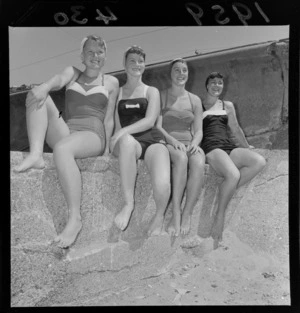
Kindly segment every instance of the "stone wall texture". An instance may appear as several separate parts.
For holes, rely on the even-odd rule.
[[[212,250],[211,232],[220,177],[207,165],[204,184],[193,212],[191,230],[188,236],[177,238],[174,242],[167,233],[160,236],[148,237],[146,233],[156,210],[153,197],[149,174],[143,162],[139,164],[135,198],[136,207],[128,227],[124,232],[117,229],[113,222],[115,215],[122,209],[123,202],[120,184],[119,168],[117,159],[112,157],[97,157],[77,161],[83,178],[82,209],[83,228],[74,244],[68,249],[60,249],[53,242],[54,237],[61,232],[67,220],[67,207],[58,180],[51,153],[45,153],[46,166],[45,170],[33,170],[19,174],[11,172],[11,306],[41,306],[66,305],[75,302],[82,303],[87,299],[98,295],[105,290],[159,274],[164,268],[173,254],[181,247],[189,248],[198,247],[205,254]],[[288,267],[289,256],[288,233],[288,150],[279,150],[257,149],[267,160],[267,164],[263,171],[249,183],[238,190],[231,201],[226,212],[225,228],[236,234],[239,239],[256,251],[266,253],[271,258],[283,266]],[[11,168],[18,164],[28,152],[11,152]],[[165,226],[170,219],[171,204],[166,211]]]

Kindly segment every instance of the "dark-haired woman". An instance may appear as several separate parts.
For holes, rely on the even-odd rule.
[[[145,69],[145,53],[142,48],[136,46],[132,46],[124,53],[124,66],[127,76],[127,81],[120,89],[115,117],[116,130],[111,140],[111,150],[119,159],[121,183],[125,204],[121,211],[115,218],[115,223],[121,230],[125,230],[128,225],[131,215],[134,209],[134,193],[137,171],[137,159],[143,159],[150,173],[154,198],[156,205],[157,211],[148,231],[148,235],[159,235],[162,230],[165,212],[170,195],[170,162],[168,149],[166,147],[164,137],[160,131],[154,126],[159,114],[160,108],[160,103],[159,92],[157,88],[146,85],[142,81],[142,75]]]
[[[224,178],[219,187],[218,196],[218,202],[215,220],[212,232],[212,236],[215,240],[216,247],[222,239],[222,235],[224,226],[225,210],[236,189],[248,182],[253,178],[264,168],[266,161],[262,156],[252,150],[253,147],[249,145],[241,128],[238,123],[234,106],[232,102],[221,100],[220,98],[224,85],[223,75],[217,72],[213,72],[207,78],[205,84],[207,92],[203,104],[203,138],[201,146],[206,155],[207,162],[212,166],[216,173]],[[239,146],[232,142],[228,135],[227,128],[227,124],[238,142]]]

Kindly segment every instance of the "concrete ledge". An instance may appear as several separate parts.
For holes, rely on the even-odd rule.
[[[135,195],[136,207],[129,226],[123,233],[113,225],[113,219],[122,206],[122,198],[118,162],[116,158],[104,157],[90,158],[77,161],[82,174],[83,187],[82,200],[82,210],[83,228],[76,242],[70,249],[64,250],[58,248],[51,243],[57,233],[61,232],[66,222],[67,208],[57,177],[51,154],[45,153],[46,166],[44,170],[31,170],[25,173],[17,174],[11,171],[11,252],[12,306],[34,306],[61,305],[99,293],[112,287],[154,275],[159,275],[170,258],[179,248],[203,247],[206,254],[213,249],[210,236],[217,195],[217,184],[221,179],[207,165],[205,175],[205,183],[193,213],[191,233],[186,237],[177,239],[174,243],[167,234],[149,238],[145,235],[148,227],[156,211],[149,175],[144,163],[140,161]],[[225,227],[257,251],[265,251],[281,262],[288,263],[288,150],[256,150],[267,159],[267,166],[254,180],[239,189],[231,201],[227,211]],[[11,170],[25,157],[27,153],[11,152]],[[166,214],[166,224],[170,217],[170,207]]]

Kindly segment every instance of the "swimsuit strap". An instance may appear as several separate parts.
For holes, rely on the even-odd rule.
[[[148,98],[146,97],[147,91],[149,86],[147,85],[145,85],[144,90],[144,98]]]
[[[191,104],[192,110],[193,114],[194,112],[194,105],[192,101],[190,93],[187,91],[188,92],[188,96]]]
[[[225,105],[223,100],[221,100],[223,105],[223,110],[225,110]]]
[[[102,86],[104,86],[104,74],[102,74]]]

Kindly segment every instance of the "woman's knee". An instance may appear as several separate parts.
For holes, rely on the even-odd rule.
[[[136,141],[135,140],[131,135],[127,134],[124,134],[118,141],[119,149],[122,150],[127,150],[134,149],[136,145]]]
[[[185,152],[180,151],[176,151],[176,152],[171,154],[171,160],[173,164],[179,166],[183,167],[187,167],[188,162],[188,158]]]
[[[73,156],[73,155],[71,151],[63,140],[61,140],[55,144],[53,148],[53,155],[54,161],[58,160],[59,159],[63,159],[61,158]]]
[[[224,174],[224,178],[233,182],[238,183],[239,180],[241,175],[239,169],[235,167],[231,167],[231,168],[227,170]]]
[[[193,172],[198,173],[202,171],[204,171],[205,165],[205,156],[199,153],[195,155],[191,157],[190,156],[189,163],[190,172],[195,173]]]
[[[266,160],[263,156],[259,155],[258,155],[256,159],[256,165],[260,172],[266,165]]]

